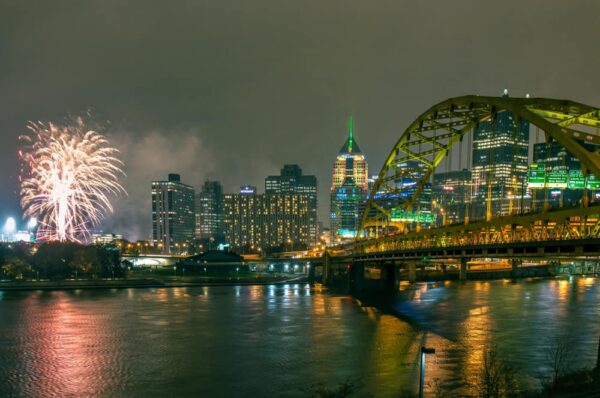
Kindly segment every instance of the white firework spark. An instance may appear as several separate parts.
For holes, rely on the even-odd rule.
[[[29,134],[19,137],[24,144],[24,148],[18,152],[22,162],[21,185],[21,204],[25,216],[37,217],[39,224],[36,238],[41,241],[66,241],[85,242],[89,236],[89,229],[99,223],[107,212],[114,211],[108,198],[125,192],[118,179],[124,174],[121,168],[123,163],[116,157],[119,151],[111,146],[103,135],[87,127],[82,118],[61,125],[51,123],[33,122],[28,123]]]

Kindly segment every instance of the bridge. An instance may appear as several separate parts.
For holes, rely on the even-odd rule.
[[[406,269],[414,275],[415,262],[424,259],[458,261],[461,265],[461,277],[466,276],[467,262],[477,258],[509,258],[514,268],[528,258],[562,259],[567,258],[600,259],[600,207],[590,197],[592,183],[600,176],[600,110],[595,107],[568,100],[529,98],[491,97],[468,95],[447,100],[432,106],[411,123],[400,136],[387,158],[369,195],[356,239],[345,247],[353,253],[342,260],[351,263],[358,273],[370,266],[387,267],[389,273],[397,274],[397,269]],[[463,156],[463,150],[470,151],[469,140],[474,131],[484,126],[493,132],[496,123],[505,123],[508,114],[515,130],[524,125],[533,127],[550,144],[560,145],[581,163],[581,201],[569,207],[561,203],[553,209],[547,202],[536,207],[536,190],[530,187],[534,196],[528,196],[522,169],[520,181],[508,174],[503,177],[514,192],[508,192],[509,202],[505,207],[494,202],[489,167],[481,169],[488,186],[476,198],[470,194],[456,200],[463,201],[466,209],[460,222],[448,223],[444,213],[441,221],[423,217],[424,191],[430,189],[434,171],[441,169],[447,172],[468,167],[468,155]],[[484,205],[476,201],[485,201],[485,210],[478,218],[469,206]],[[547,199],[548,193],[544,182],[541,192]],[[515,155],[524,149],[515,148]]]

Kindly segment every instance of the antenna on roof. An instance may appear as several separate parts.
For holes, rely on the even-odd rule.
[[[349,125],[349,142],[348,149],[349,153],[352,153],[353,139],[353,118],[354,117],[350,116]]]

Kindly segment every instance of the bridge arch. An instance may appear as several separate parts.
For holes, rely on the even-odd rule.
[[[523,120],[543,131],[547,141],[557,141],[581,162],[584,176],[591,174],[600,177],[600,112],[598,108],[568,100],[533,98],[492,97],[468,95],[449,99],[432,106],[409,125],[397,141],[386,160],[372,188],[363,213],[359,229],[359,236],[368,237],[373,235],[373,230],[391,225],[391,211],[397,209],[409,210],[413,208],[427,182],[431,180],[432,174],[456,144],[462,142],[464,136],[485,122],[494,122],[501,112],[511,112],[516,119],[514,124],[518,127]],[[396,182],[403,179],[413,181],[410,187],[400,185]]]

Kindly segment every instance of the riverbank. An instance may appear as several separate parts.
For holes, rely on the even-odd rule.
[[[308,282],[308,278],[304,276],[286,277],[263,277],[241,278],[178,278],[164,279],[142,278],[120,279],[97,279],[57,280],[53,281],[47,280],[18,281],[0,282],[0,291],[20,291],[43,290],[63,290],[96,289],[135,288],[164,288],[187,287],[220,286],[255,285],[275,285],[291,283],[304,283]]]

